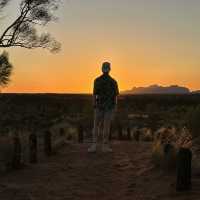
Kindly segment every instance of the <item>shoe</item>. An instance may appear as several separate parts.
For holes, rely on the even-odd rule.
[[[88,148],[88,152],[91,153],[95,153],[97,148],[97,145],[96,144],[92,144],[91,147]]]
[[[102,148],[102,151],[105,153],[109,153],[113,152],[112,148],[109,148],[111,147],[107,144],[104,144]]]

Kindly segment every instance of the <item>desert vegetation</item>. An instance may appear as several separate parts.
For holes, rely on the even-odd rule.
[[[38,151],[44,150],[47,155],[50,154],[51,148],[48,143],[48,136],[53,141],[53,145],[60,144],[66,139],[78,142],[91,141],[93,125],[93,116],[92,95],[33,94],[0,94],[0,101],[1,117],[0,121],[2,154],[5,152],[12,157],[13,149],[10,147],[13,141],[18,143],[20,138],[21,146],[23,162],[29,160],[30,151],[29,146],[38,146]],[[176,157],[178,149],[177,144],[182,134],[185,127],[192,136],[195,142],[195,147],[198,151],[199,117],[199,95],[138,95],[134,96],[128,95],[123,95],[119,97],[118,108],[115,119],[113,120],[111,128],[110,140],[124,140],[140,142],[152,142],[152,162],[157,166],[168,169],[175,169]],[[6,159],[3,154],[2,159]]]
[[[112,123],[110,139],[114,145],[114,157],[98,155],[100,159],[96,159],[92,156],[86,155],[87,143],[91,142],[93,123],[92,95],[40,94],[1,94],[0,96],[0,107],[1,111],[0,128],[1,132],[0,141],[0,170],[5,172],[5,168],[10,171],[11,167],[16,169],[25,167],[28,171],[27,163],[36,164],[42,169],[45,158],[50,156],[47,170],[52,170],[57,173],[64,173],[59,188],[69,183],[73,186],[74,180],[83,185],[77,189],[85,194],[84,185],[92,185],[86,181],[91,180],[102,182],[96,175],[96,169],[94,172],[92,164],[88,172],[89,163],[93,162],[97,168],[101,168],[97,172],[107,173],[103,167],[109,161],[110,171],[108,175],[108,181],[115,180],[113,183],[120,189],[117,178],[121,177],[119,182],[128,183],[129,193],[132,196],[141,194],[141,190],[149,191],[148,195],[152,196],[152,190],[155,190],[153,195],[168,195],[168,185],[175,177],[177,158],[180,147],[185,146],[193,151],[193,167],[199,168],[199,139],[198,135],[199,125],[198,123],[200,95],[153,95],[129,96],[123,95],[119,96],[118,109],[115,118]],[[25,182],[30,179],[31,173],[24,171],[23,177]],[[65,143],[65,148],[59,151],[59,147]],[[18,178],[12,176],[13,182],[18,182]],[[156,187],[159,184],[163,185],[161,190]],[[42,173],[35,168],[35,174]],[[76,176],[77,172],[81,174],[77,180]],[[83,174],[88,177],[84,180]],[[61,153],[55,154],[55,150]],[[150,180],[150,186],[146,180]],[[89,195],[91,191],[86,189]],[[125,195],[122,189],[121,195]],[[70,191],[64,190],[67,194]],[[159,174],[163,178],[158,178]],[[53,175],[48,175],[49,179]],[[176,188],[173,182],[173,188]],[[102,165],[98,163],[102,161]],[[58,170],[55,166],[59,166]],[[134,179],[130,178],[134,175]],[[44,182],[47,180],[42,178]],[[67,177],[67,182],[64,177]]]
[[[134,134],[139,131],[141,134],[141,139],[153,141],[157,136],[158,132],[164,128],[168,128],[173,132],[179,132],[179,130],[186,126],[191,132],[194,137],[198,136],[199,128],[198,122],[199,110],[199,103],[200,95],[148,95],[124,96],[120,96],[116,116],[112,124],[112,138],[117,138],[121,129],[122,135],[125,139],[128,131],[128,139],[134,139]],[[40,94],[0,94],[1,103],[0,104],[2,117],[0,120],[1,134],[7,134],[8,129],[13,129],[20,126],[26,129],[31,129],[42,130],[54,124],[64,121],[71,123],[75,127],[82,127],[87,132],[92,129],[93,123],[93,114],[92,99],[91,95]]]

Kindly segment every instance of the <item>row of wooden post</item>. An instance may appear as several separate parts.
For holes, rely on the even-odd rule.
[[[133,134],[133,138],[132,139],[131,130],[129,126],[126,130],[127,134],[125,136],[123,133],[123,127],[121,126],[119,126],[117,131],[118,133],[118,139],[121,140],[130,140],[134,139],[136,141],[140,141],[140,136],[141,134],[139,130],[138,130]],[[81,126],[79,126],[78,129],[78,141],[79,143],[83,143],[84,139],[84,128]],[[110,135],[109,136],[109,140],[112,140],[112,135],[113,131],[111,127]]]
[[[22,146],[20,138],[18,134],[13,137],[13,147],[14,145],[13,151],[12,164],[12,168],[17,169],[21,168],[22,166]],[[32,163],[37,163],[38,161],[38,141],[37,134],[33,132],[29,136],[29,162]],[[44,132],[44,139],[43,137],[44,143],[44,151],[45,155],[50,156],[52,155],[52,133],[48,130]],[[84,130],[82,126],[79,126],[78,129],[78,141],[79,143],[83,143],[84,137]],[[60,129],[60,134],[64,135],[63,130],[63,129]]]
[[[22,146],[19,135],[15,135],[13,139],[14,151],[13,149],[12,167],[16,169],[20,168],[22,163],[21,164],[22,156]],[[38,143],[37,134],[33,132],[33,133],[30,134],[29,139],[29,162],[32,163],[37,163],[38,161]],[[48,130],[44,132],[44,151],[45,155],[50,156],[52,153],[52,133]],[[125,137],[123,134],[123,130],[121,126],[119,127],[118,128],[118,139],[121,140],[131,140],[131,132],[130,128],[127,128],[127,134]],[[84,130],[82,126],[79,126],[78,129],[78,141],[79,143],[83,143],[84,139]],[[136,131],[133,136],[136,141],[139,141],[140,139],[140,132],[138,131]],[[110,140],[112,139],[112,135],[110,133]]]
[[[130,140],[134,139],[135,141],[139,141],[140,139],[140,135],[141,135],[139,130],[137,130],[133,135],[133,139],[131,135],[131,130],[129,126],[126,130],[127,134],[125,136],[123,133],[123,128],[120,126],[119,125],[117,132],[118,130],[118,139],[121,140]],[[112,138],[112,131],[111,129],[110,136],[110,141]]]
[[[121,140],[132,140],[131,131],[130,127],[127,128],[126,131],[127,129],[127,133],[125,136],[123,133],[123,128],[120,126],[119,125],[117,132],[118,130],[118,139]],[[83,143],[84,139],[84,130],[82,126],[79,126],[78,129],[78,141],[79,143]],[[135,141],[139,141],[140,140],[140,136],[141,134],[139,130],[138,130],[134,133],[133,138]],[[109,139],[110,140],[112,140],[112,131],[113,133],[112,127],[110,132]]]
[[[13,144],[14,146],[13,151],[12,164],[12,168],[17,169],[21,168],[22,166],[22,146],[21,141],[19,135],[17,135],[13,137]],[[31,133],[29,137],[29,162],[32,163],[37,163],[38,161],[38,141],[36,133]],[[52,135],[50,131],[45,131],[44,136],[44,153],[48,156],[50,156],[52,153]]]

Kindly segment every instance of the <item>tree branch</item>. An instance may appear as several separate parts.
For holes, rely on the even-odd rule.
[[[58,42],[57,42],[48,34],[43,34],[39,35],[36,28],[37,25],[44,26],[49,22],[54,20],[54,16],[52,14],[52,10],[53,12],[57,8],[56,4],[59,2],[56,0],[22,0],[20,7],[20,14],[14,22],[7,27],[3,33],[0,38],[0,47],[5,48],[18,46],[31,49],[32,48],[46,48],[52,51],[57,50],[58,50],[60,46]]]

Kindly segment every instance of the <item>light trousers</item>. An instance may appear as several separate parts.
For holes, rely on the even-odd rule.
[[[101,137],[104,144],[108,143],[109,141],[109,136],[110,132],[111,122],[114,116],[114,109],[108,110],[101,110],[97,108],[94,113],[94,120],[93,137],[93,143],[97,143],[98,142],[98,138]]]

